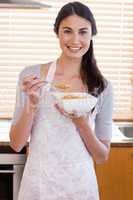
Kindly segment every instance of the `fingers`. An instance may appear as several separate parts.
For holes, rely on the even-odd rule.
[[[22,82],[22,87],[20,88],[24,91],[30,92],[31,91],[36,91],[41,87],[44,85],[44,80],[43,80],[39,78],[35,75],[31,75],[26,77],[25,77]]]
[[[55,104],[55,106],[59,111],[59,112],[65,116],[66,116],[67,113],[65,112],[63,108],[62,108],[57,104]]]
[[[32,81],[37,79],[39,78],[35,75],[31,75],[24,77],[21,84],[23,90],[25,90],[31,82]]]
[[[44,82],[41,81],[37,83],[32,85],[30,89],[29,90],[37,91],[38,90],[44,85]]]
[[[37,94],[33,92],[29,94],[29,99],[32,103],[32,105],[36,105],[38,103],[39,99],[39,95],[37,95]]]
[[[70,113],[69,116],[71,119],[75,119],[80,118],[80,117],[77,112],[72,112],[74,113]]]
[[[74,111],[71,113],[66,112],[66,111],[57,104],[55,104],[55,107],[58,109],[60,113],[66,117],[70,118],[71,119],[79,118],[79,116],[78,116],[76,111]]]
[[[25,76],[23,79],[24,84],[25,83],[37,78],[38,78],[37,75],[32,74],[32,75]]]

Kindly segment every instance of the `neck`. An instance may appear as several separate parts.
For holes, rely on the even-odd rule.
[[[68,74],[73,74],[71,75],[76,74],[80,74],[81,61],[81,57],[80,59],[69,59],[65,57],[62,55],[58,58],[57,62],[57,66],[58,72]]]

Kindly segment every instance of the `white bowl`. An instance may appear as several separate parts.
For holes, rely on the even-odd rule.
[[[80,115],[84,114],[88,112],[93,108],[94,108],[97,102],[97,98],[87,93],[81,93],[81,92],[79,93],[75,92],[77,93],[67,92],[53,92],[53,95],[59,105],[59,106],[63,107],[64,110],[69,113],[74,113],[72,112],[76,111],[76,113]],[[67,98],[68,97],[70,98]]]

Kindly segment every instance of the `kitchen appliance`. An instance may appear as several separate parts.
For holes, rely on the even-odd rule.
[[[23,149],[21,152],[17,153],[12,150],[10,146],[0,146],[0,200],[17,200],[18,193],[21,180],[24,168],[24,166],[26,159],[26,149]]]
[[[47,8],[52,7],[43,3],[38,2],[34,0],[0,0],[0,8],[21,8],[36,9]]]

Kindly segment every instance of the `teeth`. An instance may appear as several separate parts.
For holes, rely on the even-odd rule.
[[[77,48],[69,47],[71,49],[75,49],[73,50],[77,49],[76,50],[81,48]]]
[[[79,50],[81,48],[73,47],[68,47],[71,49],[75,50]]]
[[[71,51],[76,52],[80,50],[80,47],[68,47]]]

